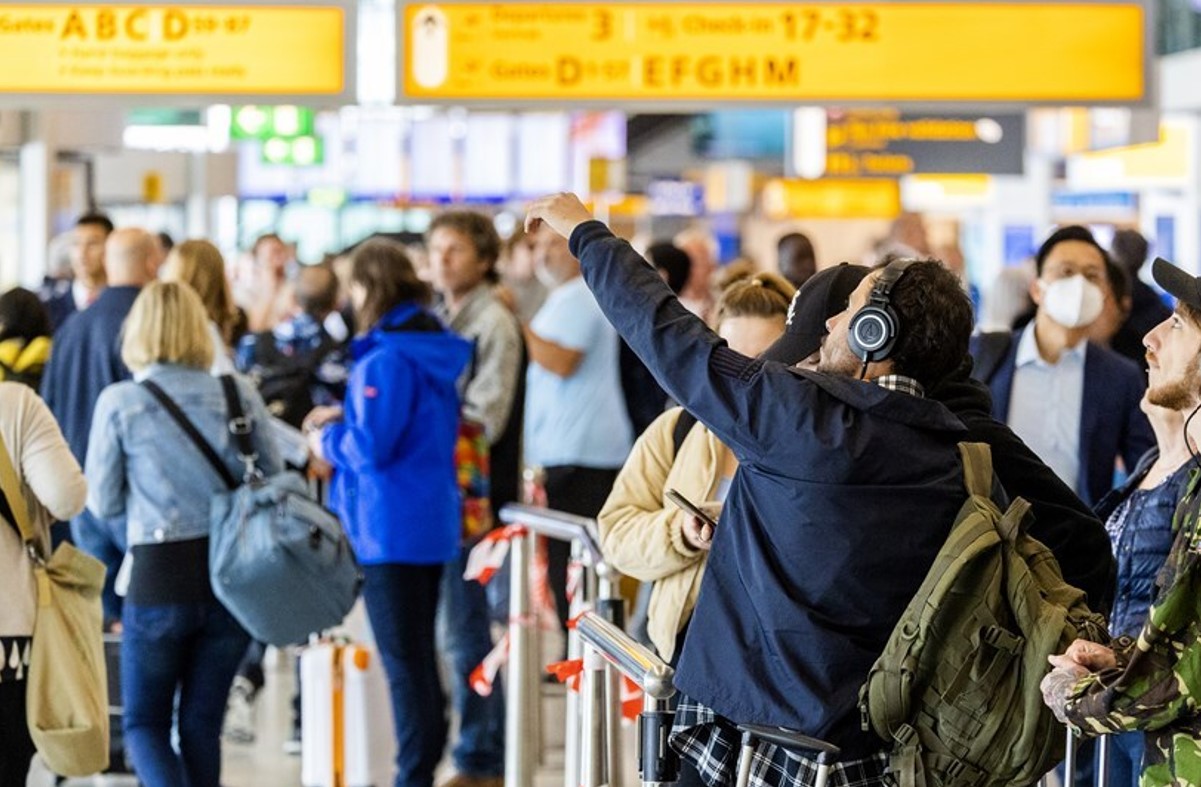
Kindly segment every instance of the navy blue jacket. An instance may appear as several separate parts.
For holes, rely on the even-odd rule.
[[[73,453],[82,466],[85,461],[93,411],[101,392],[109,385],[130,378],[130,373],[120,357],[121,329],[141,289],[131,286],[107,287],[88,308],[71,316],[55,334],[51,357],[44,371],[41,395],[56,418]]]
[[[57,331],[71,315],[78,313],[73,293],[69,284],[65,287],[58,290],[45,292],[46,297],[43,302],[51,322],[52,333]]]
[[[1192,465],[1191,461],[1142,497],[1140,505],[1129,512],[1119,540],[1112,545],[1117,562],[1117,578],[1114,604],[1110,618],[1110,632],[1115,636],[1137,636],[1145,621],[1151,604],[1157,594],[1156,579],[1166,560],[1174,540],[1172,525],[1175,511],[1188,479]],[[1125,484],[1104,497],[1096,507],[1097,515],[1106,520],[1136,491],[1159,455],[1158,449],[1153,447],[1144,457]]]
[[[1088,505],[1094,505],[1113,488],[1115,461],[1120,455],[1127,469],[1133,469],[1142,455],[1156,443],[1149,422],[1139,407],[1146,385],[1137,365],[1113,352],[1089,341],[1085,354],[1082,408],[1079,437],[1080,468],[1076,486],[1079,495]],[[1020,333],[1014,332],[1005,358],[985,382],[989,385],[993,400],[993,416],[1000,421],[1007,423]],[[980,343],[979,337],[973,337],[972,351],[975,356]]]
[[[680,304],[667,286],[631,247],[598,222],[587,222],[573,233],[570,245],[603,312],[668,392],[732,449],[740,463],[720,521],[676,677],[678,689],[733,721],[785,726],[834,742],[849,759],[882,750],[886,743],[860,729],[856,694],[902,613],[924,579],[966,496],[957,444],[965,435],[965,426],[941,404],[849,378],[807,372],[739,355]]]

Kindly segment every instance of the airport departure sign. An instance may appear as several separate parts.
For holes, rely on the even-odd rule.
[[[1140,2],[985,3],[981,2],[845,2],[789,3],[760,1],[736,3],[708,2],[455,2],[403,4],[401,16],[401,85],[404,98],[427,101],[634,102],[659,103],[767,101],[825,103],[868,101],[896,103],[1147,103],[1147,16]]]
[[[350,10],[338,0],[323,3],[267,4],[214,4],[0,3],[0,93],[85,96],[136,94],[163,96],[342,96],[349,90],[346,43],[353,21]]]

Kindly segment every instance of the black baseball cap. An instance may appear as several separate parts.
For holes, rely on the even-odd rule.
[[[1201,312],[1201,278],[1195,277],[1173,264],[1162,258],[1157,257],[1153,263],[1152,272],[1154,281],[1168,293],[1197,310]]]
[[[796,292],[789,309],[785,333],[761,355],[763,359],[794,365],[806,359],[820,348],[822,340],[827,333],[825,325],[827,320],[845,310],[851,293],[871,271],[868,267],[844,263],[822,270],[807,280]]]

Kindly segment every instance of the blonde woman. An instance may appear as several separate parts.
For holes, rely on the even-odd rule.
[[[187,283],[200,297],[209,320],[209,330],[214,349],[214,359],[211,371],[216,375],[233,373],[234,369],[230,344],[232,330],[237,314],[226,273],[225,262],[219,250],[211,243],[205,240],[189,240],[175,246],[168,255],[162,273],[162,280]]]
[[[208,552],[211,495],[226,488],[157,396],[172,400],[238,478],[244,469],[232,440],[221,379],[210,375],[214,352],[206,310],[195,290],[178,282],[156,282],[146,287],[135,301],[125,326],[121,356],[135,378],[106,388],[97,402],[87,454],[88,508],[100,518],[126,517],[132,568],[124,609],[121,659],[125,744],[137,776],[146,787],[220,787],[220,731],[227,697],[234,675],[250,640],[246,632],[213,596],[209,583]],[[268,415],[258,394],[241,380],[236,382],[244,411],[251,416],[259,469],[268,475],[281,471],[279,455],[265,428]],[[173,724],[180,735],[178,753],[171,744]]]

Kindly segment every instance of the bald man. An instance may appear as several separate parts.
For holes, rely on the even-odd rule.
[[[68,318],[55,336],[54,349],[43,376],[42,396],[59,422],[67,441],[80,465],[84,465],[95,402],[106,386],[131,377],[120,357],[120,340],[123,324],[141,288],[154,278],[156,252],[154,240],[148,232],[133,227],[113,231],[105,243],[105,268],[107,283],[92,305]],[[113,629],[120,625],[120,600],[113,590],[113,583],[125,552],[125,521],[102,521],[85,512],[71,522],[71,532],[76,545],[103,561],[109,569],[103,600],[106,628]]]

